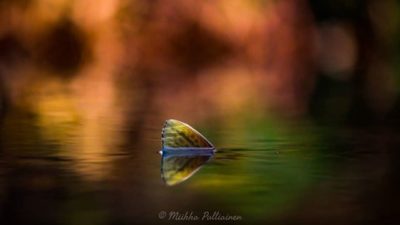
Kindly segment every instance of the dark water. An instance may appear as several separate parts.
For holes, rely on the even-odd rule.
[[[318,126],[306,121],[289,122],[273,121],[265,118],[241,121],[223,126],[219,123],[207,121],[193,124],[219,149],[213,159],[188,180],[175,186],[166,186],[160,176],[160,134],[163,118],[146,121],[138,131],[126,125],[116,125],[104,119],[101,127],[72,121],[54,125],[42,121],[37,115],[21,112],[14,112],[6,115],[2,121],[0,161],[0,224],[116,224],[157,223],[174,224],[207,223],[248,224],[252,223],[267,224],[395,224],[399,210],[398,203],[399,198],[396,180],[398,149],[397,133],[380,128],[356,129]],[[220,216],[209,219],[202,217],[207,213],[216,213]],[[221,216],[236,216],[226,222]],[[196,217],[184,217],[185,213]]]

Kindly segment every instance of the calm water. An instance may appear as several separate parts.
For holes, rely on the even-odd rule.
[[[202,219],[205,212],[241,217],[236,221],[226,221],[227,224],[247,224],[251,223],[278,224],[311,224],[323,221],[323,224],[374,224],[382,221],[393,222],[398,211],[398,198],[395,180],[398,154],[396,148],[398,139],[396,134],[385,129],[372,128],[366,129],[351,129],[317,126],[305,121],[289,123],[269,120],[265,118],[227,123],[220,121],[188,122],[205,135],[219,149],[213,159],[187,181],[171,187],[165,185],[160,176],[160,133],[164,118],[153,117],[142,123],[140,127],[117,124],[103,117],[101,124],[89,121],[82,123],[74,120],[53,124],[35,115],[18,111],[7,114],[2,121],[0,163],[0,200],[1,224],[110,224],[161,223],[170,224],[211,223],[216,224],[221,222]],[[186,213],[200,217],[190,221],[178,221]],[[171,212],[181,216],[171,217]]]

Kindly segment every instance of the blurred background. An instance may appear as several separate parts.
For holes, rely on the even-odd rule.
[[[160,210],[200,211],[215,209],[227,213],[240,215],[245,219],[234,223],[311,224],[321,220],[326,224],[397,224],[399,220],[397,176],[399,172],[400,82],[400,3],[396,0],[255,0],[205,1],[183,0],[154,1],[136,0],[0,0],[0,224],[88,224],[175,223],[157,218]],[[159,174],[160,131],[164,120],[169,118],[180,119],[198,128],[221,150],[212,162],[187,182],[177,187],[164,187]]]

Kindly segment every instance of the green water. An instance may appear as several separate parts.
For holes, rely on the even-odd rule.
[[[114,224],[157,223],[174,224],[207,223],[220,224],[216,219],[203,219],[204,213],[217,212],[221,215],[238,216],[238,220],[223,221],[228,224],[311,224],[322,220],[329,224],[358,224],[375,223],[389,210],[394,210],[395,194],[394,182],[397,135],[389,131],[375,128],[363,129],[329,127],[317,125],[308,121],[289,122],[281,120],[263,118],[239,120],[235,123],[223,123],[218,119],[191,124],[205,135],[218,149],[214,157],[195,174],[183,183],[170,187],[165,185],[160,176],[160,134],[163,118],[149,120],[138,130],[127,125],[107,126],[106,133],[79,132],[85,125],[78,122],[67,122],[51,128],[38,122],[38,116],[27,113],[15,112],[6,115],[2,121],[2,142],[0,156],[0,200],[1,224]],[[199,217],[192,220],[173,217],[171,213],[183,214],[188,213]]]

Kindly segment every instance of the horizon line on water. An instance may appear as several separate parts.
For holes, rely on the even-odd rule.
[[[161,155],[205,155],[212,155],[216,152],[216,148],[214,147],[163,147],[160,152]]]

